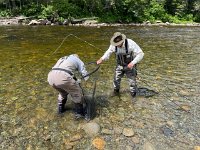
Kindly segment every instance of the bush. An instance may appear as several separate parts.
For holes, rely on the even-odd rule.
[[[41,10],[42,8],[41,14],[37,17],[42,19],[46,19],[49,18],[47,19],[55,17],[55,13],[53,9],[53,6],[49,5],[47,5],[47,7],[43,5],[41,5]]]
[[[110,12],[106,14],[104,14],[104,15],[100,17],[99,22],[112,23],[118,22],[120,19],[116,16],[118,15],[114,15]]]
[[[159,4],[156,0],[152,0],[150,3],[149,7],[145,9],[144,13],[145,19],[150,21],[151,22],[155,22],[157,20],[165,20],[167,19],[163,16],[166,16],[167,13],[166,12],[163,6],[164,5]]]
[[[66,18],[70,18],[71,16],[74,17],[81,16],[82,12],[81,8],[80,8],[74,4],[67,2],[69,1],[63,0],[54,0],[53,4],[54,8],[54,11],[57,12],[60,17]]]
[[[3,10],[5,11],[0,11],[0,17],[10,17],[11,16],[11,12],[8,10]]]
[[[41,11],[41,6],[39,5],[38,7],[38,5],[34,3],[30,3],[30,4],[25,6],[23,9],[23,10],[22,14],[26,16],[38,16],[38,15]]]
[[[195,23],[196,22],[200,22],[200,13],[198,14],[196,14],[194,18]]]

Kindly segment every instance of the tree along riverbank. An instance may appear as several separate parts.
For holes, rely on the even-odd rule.
[[[67,19],[63,20],[63,22],[51,20],[43,19],[35,19],[30,17],[26,17],[20,16],[19,17],[5,18],[0,18],[0,26],[19,25],[32,25],[30,26],[37,25],[57,25],[76,26],[92,26],[96,27],[103,26],[121,26],[125,25],[140,26],[200,26],[200,23],[193,22],[189,23],[179,23],[179,24],[167,22],[157,21],[154,23],[150,23],[152,22],[148,21],[141,23],[104,23],[98,22],[97,18],[89,18],[75,19],[71,20]]]

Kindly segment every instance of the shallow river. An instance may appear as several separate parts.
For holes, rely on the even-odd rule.
[[[0,149],[76,149],[94,149],[92,142],[96,137],[102,138],[106,143],[103,149],[142,149],[149,144],[157,150],[177,150],[194,149],[195,146],[200,146],[200,82],[200,27],[136,27],[132,26],[112,27],[83,27],[41,26],[34,27],[26,26],[8,26],[6,27],[0,27],[0,106],[1,109],[0,114]],[[152,97],[138,97],[135,106],[131,102],[131,98],[128,92],[128,84],[125,77],[122,81],[121,97],[111,97],[112,87],[113,71],[115,67],[115,59],[114,54],[109,60],[102,64],[98,72],[92,75],[87,83],[82,83],[86,94],[91,93],[94,80],[97,80],[96,97],[98,112],[96,117],[93,121],[100,125],[100,130],[97,136],[92,137],[86,136],[80,126],[84,126],[87,122],[83,120],[79,121],[74,121],[72,111],[68,111],[61,117],[57,115],[57,93],[47,83],[47,75],[52,66],[60,57],[74,53],[77,53],[84,62],[88,62],[95,61],[102,56],[109,45],[110,38],[115,31],[123,32],[129,38],[133,39],[143,50],[145,54],[144,58],[138,66],[138,87],[143,87],[160,93]],[[131,137],[127,137],[122,130],[125,128],[131,129],[135,132]],[[70,143],[69,139],[77,134],[80,135],[79,139]],[[72,107],[70,101],[68,107]],[[122,129],[121,133],[116,131]]]

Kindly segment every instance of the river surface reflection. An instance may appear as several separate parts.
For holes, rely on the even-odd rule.
[[[61,57],[73,53],[77,53],[84,62],[96,61],[108,49],[110,38],[114,32],[119,31],[124,33],[129,38],[133,39],[143,50],[145,54],[144,58],[138,66],[139,74],[138,87],[145,87],[156,91],[160,94],[147,100],[155,101],[156,105],[151,111],[152,115],[156,115],[157,112],[161,113],[162,120],[172,120],[177,109],[184,109],[184,111],[190,111],[190,113],[183,122],[190,122],[189,128],[192,135],[195,135],[192,145],[198,144],[199,136],[195,133],[200,133],[199,125],[200,113],[199,103],[200,91],[200,27],[139,27],[131,26],[109,27],[75,27],[53,26],[9,26],[5,27],[0,27],[0,82],[1,130],[0,142],[7,144],[12,142],[8,140],[12,136],[15,144],[11,147],[29,138],[28,134],[33,134],[33,142],[37,143],[36,137],[41,137],[40,131],[45,132],[47,127],[52,133],[57,126],[63,128],[61,120],[57,120],[53,114],[56,114],[57,108],[56,100],[57,94],[47,83],[47,75],[53,64]],[[97,74],[97,86],[96,95],[99,97],[108,97],[112,90],[112,82],[115,64],[114,54],[108,61],[102,64]],[[117,107],[119,105],[126,110],[130,103],[126,99],[123,101],[110,104]],[[127,82],[123,78],[122,85],[122,90],[126,91],[128,88]],[[75,126],[67,129],[67,135],[74,131]],[[71,118],[66,115],[65,124]],[[91,88],[89,82],[86,86],[87,90]],[[54,121],[53,125],[49,125],[52,119]],[[139,98],[144,104],[146,100]],[[160,109],[159,111],[153,112],[154,109]],[[90,83],[94,81],[92,76]],[[55,126],[56,122],[60,125]],[[189,120],[192,115],[193,119]],[[32,142],[28,144],[34,145]],[[25,146],[27,149],[27,142]],[[25,133],[23,133],[21,127]]]

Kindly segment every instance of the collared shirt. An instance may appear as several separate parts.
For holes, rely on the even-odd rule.
[[[129,39],[127,39],[128,45],[127,44],[128,50],[128,52],[131,52],[132,51],[134,55],[134,60],[133,58],[132,63],[135,65],[136,64],[143,59],[144,54],[142,50],[133,40]],[[103,59],[101,60],[108,60],[110,58],[111,54],[115,52],[115,46],[111,45],[110,45],[108,49],[101,58]],[[117,54],[120,53],[121,53],[125,54],[126,52],[125,45],[125,41],[120,49],[120,47],[117,47]]]
[[[76,70],[77,71],[83,75],[81,76],[85,76],[87,73],[84,63],[75,55],[72,54],[72,55],[67,56],[60,58],[54,66],[53,68],[60,68],[68,70],[72,72],[73,74]]]

